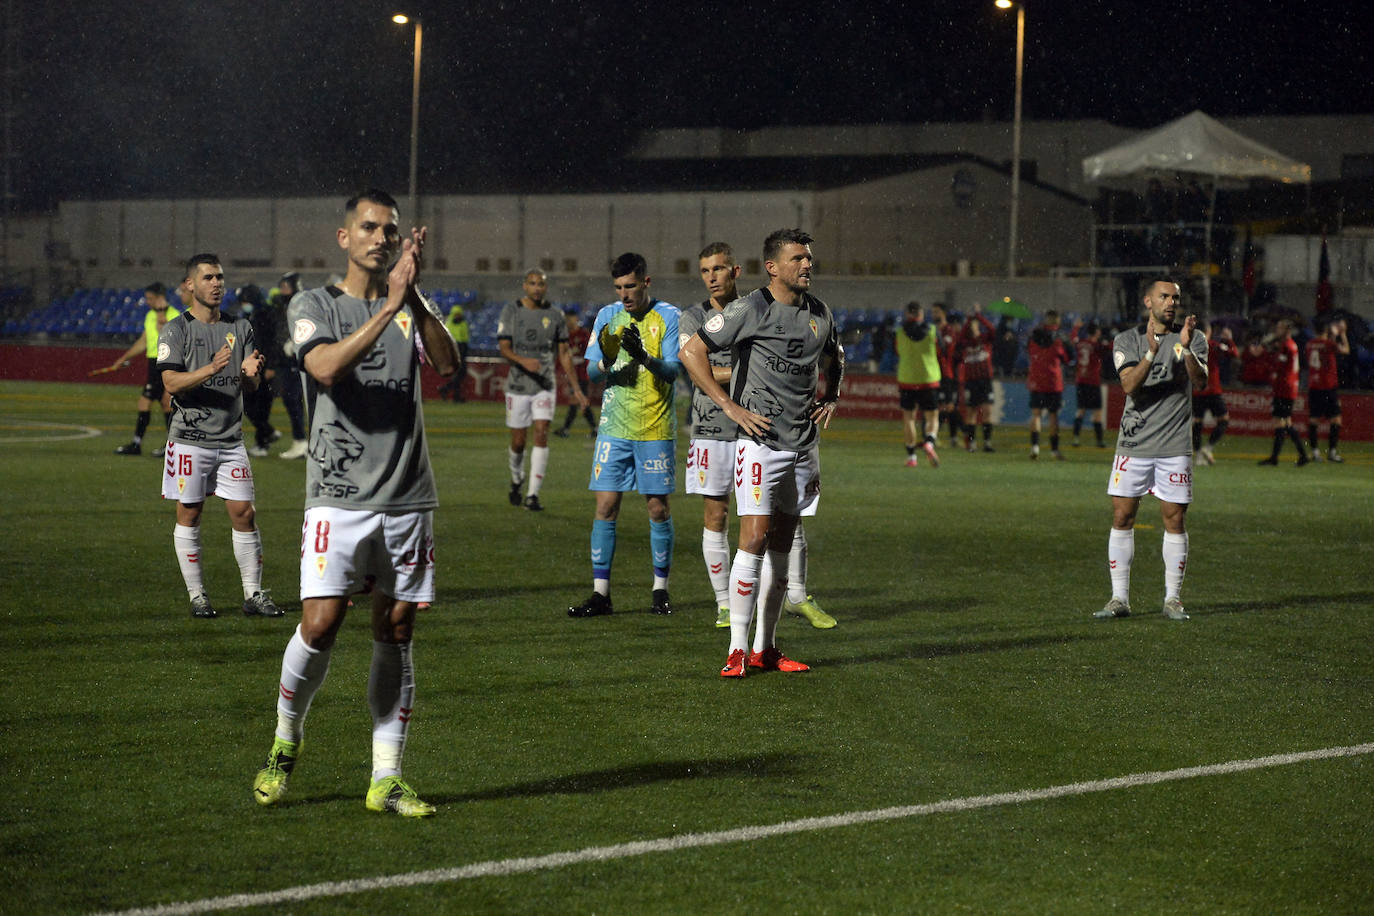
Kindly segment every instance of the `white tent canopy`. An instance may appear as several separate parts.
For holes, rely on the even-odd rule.
[[[1297,162],[1228,128],[1200,110],[1187,115],[1133,139],[1082,160],[1085,181],[1102,182],[1117,178],[1186,173],[1210,176],[1218,180],[1266,179],[1286,183],[1311,183],[1310,165]]]

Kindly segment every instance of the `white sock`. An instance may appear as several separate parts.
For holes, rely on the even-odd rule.
[[[262,552],[260,532],[256,529],[250,532],[231,530],[233,551],[240,570],[241,580],[245,598],[250,598],[261,590]]]
[[[508,462],[512,483],[516,484],[520,484],[524,482],[523,467],[523,450],[519,452],[508,448]]]
[[[778,576],[776,572],[787,568],[787,555],[780,551],[769,550],[762,566],[759,584],[761,606],[754,638],[753,651],[757,653],[775,645],[776,627],[781,614],[782,601],[788,584],[787,578]]]
[[[728,531],[715,532],[703,526],[702,544],[703,556],[711,585],[716,597],[717,607],[728,607],[730,591],[730,561]]]
[[[550,449],[546,446],[542,447],[536,446],[531,450],[530,481],[527,491],[527,495],[538,495],[547,469]]]
[[[1178,534],[1164,532],[1162,550],[1165,578],[1165,599],[1179,598],[1186,567],[1189,544],[1189,538],[1186,532]]]
[[[731,589],[729,596],[730,618],[730,652],[749,649],[749,629],[755,610],[763,557],[751,554],[741,549],[737,550],[730,572]]]
[[[1134,551],[1134,529],[1122,530],[1113,528],[1110,533],[1108,551],[1109,568],[1113,597],[1129,604],[1130,572]]]
[[[315,693],[324,682],[329,668],[330,650],[313,649],[305,644],[298,625],[283,654],[278,698],[276,737],[299,743],[303,736],[304,721]]]
[[[803,525],[799,519],[796,526],[793,542],[788,558],[788,582],[787,599],[795,604],[807,600],[807,569],[808,549]]]
[[[386,643],[374,641],[372,662],[368,686],[368,700],[373,720],[372,752],[373,762],[372,780],[400,775],[402,758],[414,701],[415,681],[410,642],[400,643]]]
[[[188,594],[193,598],[205,594],[201,563],[201,548],[198,527],[189,527],[178,524],[174,526],[174,546],[179,565]]]

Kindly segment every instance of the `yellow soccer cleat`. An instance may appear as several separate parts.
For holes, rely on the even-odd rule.
[[[366,796],[366,806],[368,810],[378,812],[392,811],[404,817],[428,817],[436,812],[435,806],[421,800],[410,786],[398,776],[391,776],[373,782]]]
[[[788,613],[806,618],[814,628],[823,629],[834,628],[837,624],[836,619],[824,612],[811,595],[807,595],[803,601],[795,603],[785,599],[783,605],[783,610]]]
[[[286,794],[288,781],[301,748],[301,742],[290,742],[277,737],[274,741],[264,766],[256,775],[253,786],[253,797],[259,805],[270,806],[279,802]]]

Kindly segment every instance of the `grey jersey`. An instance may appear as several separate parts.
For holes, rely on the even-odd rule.
[[[229,319],[223,317],[212,323],[200,322],[187,310],[164,326],[158,338],[157,365],[159,372],[166,370],[191,372],[211,364],[215,354],[228,342],[232,352],[227,365],[200,385],[172,397],[173,414],[167,438],[174,442],[210,448],[228,448],[241,444],[243,407],[241,370],[243,359],[255,349],[253,330],[247,318]]]
[[[815,444],[819,431],[809,412],[816,394],[820,357],[839,358],[838,343],[831,311],[821,300],[804,293],[795,307],[776,302],[767,288],[761,288],[727,306],[722,313],[708,317],[698,332],[710,352],[733,348],[736,355],[730,389],[732,399],[746,409],[770,419],[772,424],[762,443],[773,449],[802,452]]]
[[[687,420],[690,438],[726,441],[734,441],[738,434],[738,428],[711,399],[693,385]],[[695,335],[705,321],[716,312],[711,302],[707,301],[682,309],[679,318],[679,350]],[[732,349],[709,352],[709,361],[712,367],[732,368],[734,357]]]
[[[406,512],[434,509],[438,502],[427,449],[421,401],[418,327],[408,305],[396,314],[363,360],[331,387],[321,386],[307,375],[310,404],[310,444],[306,478],[306,507],[323,506],[362,510]],[[304,369],[306,355],[316,346],[340,341],[365,323],[385,305],[385,299],[367,300],[351,297],[334,286],[301,292],[291,300],[288,317],[300,367]]]
[[[518,356],[539,359],[540,372],[536,375],[512,364],[507,375],[505,390],[517,394],[533,394],[554,389],[554,368],[560,344],[569,341],[564,314],[545,303],[539,308],[527,308],[519,301],[504,305],[498,324],[497,339],[510,339],[514,353]]]
[[[1184,360],[1183,347],[1179,333],[1172,332],[1161,336],[1158,349],[1144,383],[1133,396],[1127,396],[1121,420],[1116,451],[1121,454],[1149,458],[1186,456],[1192,453],[1191,430],[1191,404],[1192,386]],[[1113,342],[1113,362],[1118,373],[1140,362],[1149,349],[1145,325],[1121,332]],[[1192,334],[1189,349],[1206,371],[1208,353],[1206,336],[1198,330]]]

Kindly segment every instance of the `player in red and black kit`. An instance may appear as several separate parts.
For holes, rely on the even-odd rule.
[[[1083,326],[1075,324],[1074,335],[1076,400],[1077,406],[1073,427],[1073,444],[1076,448],[1080,443],[1080,436],[1085,415],[1090,411],[1097,448],[1105,448],[1104,433],[1102,387],[1102,362],[1104,355],[1110,356],[1111,344],[1103,341],[1100,326],[1094,321]]]
[[[590,437],[595,437],[597,425],[590,403],[591,395],[586,361],[584,355],[590,340],[590,332],[578,319],[577,312],[569,311],[564,313],[569,335],[569,348],[575,370],[576,383],[584,395],[588,396],[589,404],[581,409],[582,415],[588,424]],[[579,409],[574,399],[570,397],[567,411],[563,424],[554,434],[561,438],[568,438],[569,430],[576,418]]]
[[[1310,459],[1299,434],[1292,426],[1291,416],[1299,390],[1300,365],[1298,347],[1293,339],[1294,325],[1290,320],[1281,318],[1269,343],[1272,362],[1272,415],[1275,420],[1271,457],[1261,460],[1258,464],[1273,466],[1278,465],[1278,459],[1285,437],[1290,438],[1300,454],[1296,465],[1300,467],[1308,463]]]
[[[975,305],[973,311],[966,320],[955,351],[955,368],[961,375],[964,391],[964,406],[963,423],[967,451],[974,452],[977,429],[981,426],[984,452],[993,452],[992,439],[993,426],[990,421],[992,401],[993,345],[993,326],[981,315],[981,306]]]
[[[1220,370],[1223,357],[1230,358],[1238,355],[1231,330],[1224,326],[1214,335],[1211,320],[1206,320],[1201,326],[1208,340],[1208,382],[1204,388],[1194,393],[1192,400],[1192,441],[1194,452],[1208,465],[1215,465],[1214,447],[1221,441],[1229,425],[1228,412],[1222,393]],[[1201,443],[1205,417],[1207,413],[1211,414],[1215,425],[1206,444]]]
[[[1044,324],[1033,331],[1028,345],[1029,367],[1027,385],[1030,395],[1031,418],[1030,422],[1031,460],[1038,459],[1040,434],[1043,416],[1048,413],[1050,420],[1050,444],[1055,460],[1064,460],[1059,448],[1059,413],[1062,407],[1063,381],[1062,367],[1072,360],[1062,342],[1056,335],[1060,325],[1057,310],[1047,310]]]
[[[1304,360],[1308,370],[1308,405],[1309,409],[1308,438],[1313,460],[1321,460],[1322,454],[1318,446],[1319,419],[1327,419],[1329,423],[1327,458],[1334,463],[1342,463],[1343,459],[1337,450],[1342,422],[1341,409],[1338,394],[1338,357],[1351,352],[1346,333],[1346,322],[1340,318],[1328,322],[1320,334],[1307,343]]]
[[[956,352],[961,326],[956,322],[951,322],[944,304],[936,303],[931,306],[931,316],[936,328],[937,352],[941,375],[938,399],[939,418],[942,425],[948,421],[951,447],[957,449],[959,432],[962,426],[959,404],[959,382],[956,372]]]

